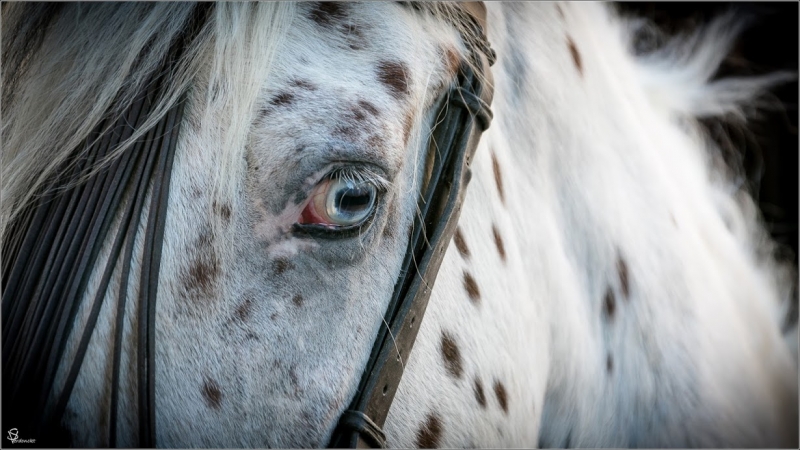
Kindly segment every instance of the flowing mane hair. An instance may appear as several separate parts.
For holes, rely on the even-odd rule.
[[[778,243],[770,236],[766,222],[753,195],[754,186],[748,183],[740,148],[731,141],[731,134],[749,135],[748,121],[760,118],[763,112],[784,110],[784,106],[769,90],[786,83],[796,82],[798,75],[795,71],[782,70],[744,77],[717,77],[718,71],[740,37],[758,19],[732,8],[704,25],[685,32],[669,35],[648,19],[616,17],[622,26],[619,31],[629,53],[636,56],[637,75],[653,106],[662,112],[670,122],[677,125],[693,145],[703,149],[702,156],[709,168],[708,181],[713,188],[715,205],[739,243],[750,252],[749,256],[757,263],[757,270],[766,275],[778,290],[780,323],[786,335],[786,341],[797,358],[798,335],[797,318],[798,291],[797,268],[787,245]],[[635,45],[643,42],[657,45],[643,52],[636,52]],[[717,130],[716,140],[708,126],[726,126],[726,131]]]
[[[4,107],[2,167],[2,196],[4,204],[0,218],[0,237],[6,242],[9,226],[27,206],[43,195],[48,181],[69,170],[80,159],[83,143],[100,124],[109,124],[122,115],[153,75],[176,42],[183,39],[185,47],[170,76],[164,95],[157,99],[152,113],[143,126],[84,175],[83,180],[111,162],[165,115],[190,88],[205,91],[204,121],[213,119],[224,132],[221,148],[234,152],[241,147],[249,126],[242,114],[252,110],[275,52],[291,20],[293,5],[285,3],[227,3],[211,4],[131,2],[127,3],[69,4],[4,4],[2,11],[4,25],[2,46],[4,63],[2,97]],[[222,191],[234,176],[226,169],[237,155],[226,154],[214,186]]]

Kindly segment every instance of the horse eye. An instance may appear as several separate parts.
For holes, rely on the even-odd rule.
[[[337,178],[330,178],[321,183],[315,190],[310,201],[301,215],[300,224],[314,224],[338,227],[345,227],[359,224],[371,215],[374,208],[377,195],[377,189],[375,185],[367,181],[356,181],[351,179]]]

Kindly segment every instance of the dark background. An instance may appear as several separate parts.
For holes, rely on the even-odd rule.
[[[781,257],[790,259],[797,268],[798,240],[798,84],[796,80],[780,86],[771,91],[779,101],[779,107],[760,112],[760,117],[749,120],[746,125],[747,133],[743,134],[717,120],[704,122],[714,137],[721,129],[732,134],[739,150],[725,155],[729,162],[743,166],[749,182],[749,190],[758,203],[768,228],[774,239],[782,245]],[[798,69],[798,2],[718,3],[692,2],[671,3],[618,2],[616,6],[623,15],[646,17],[669,34],[690,30],[731,9],[753,19],[751,26],[741,35],[733,51],[724,62],[717,76],[742,76],[763,74],[780,70],[788,70],[796,73]]]

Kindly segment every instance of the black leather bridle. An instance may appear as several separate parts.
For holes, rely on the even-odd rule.
[[[408,247],[395,288],[356,394],[349,407],[342,415],[331,437],[329,447],[368,448],[386,448],[386,439],[382,429],[404,371],[404,363],[411,351],[429,299],[445,251],[455,232],[467,186],[471,176],[470,164],[482,133],[489,127],[492,116],[490,107],[493,91],[490,67],[494,62],[495,56],[485,36],[485,5],[481,2],[460,3],[471,23],[476,41],[468,41],[471,61],[462,63],[457,76],[457,83],[440,103],[428,149],[433,159],[429,177],[423,188]]]
[[[107,290],[118,289],[111,392],[110,445],[115,447],[123,322],[136,231],[145,209],[145,199],[150,196],[139,290],[137,366],[140,447],[155,447],[155,305],[172,165],[185,102],[184,98],[110,164],[82,184],[70,184],[143,126],[171,76],[172,66],[209,16],[210,5],[200,4],[184,33],[174,42],[161,67],[129,108],[116,118],[103,121],[73,156],[72,162],[45,186],[40,198],[12,223],[3,244],[2,307],[3,417],[14,418],[13,426],[36,433],[39,446],[63,446],[69,439],[57,431],[73,389]],[[490,68],[495,58],[485,35],[485,7],[480,1],[458,4],[473,32],[464,38],[470,53],[459,69],[455,85],[438,104],[439,108],[429,147],[431,157],[406,255],[391,299],[356,394],[349,408],[345,411],[331,437],[330,447],[386,447],[385,436],[381,430],[403,373],[403,361],[410,353],[444,254],[455,230],[470,175],[469,166],[481,135],[491,121],[492,80]],[[89,315],[64,385],[54,405],[47,409],[57,372],[91,274],[116,217],[121,218]],[[112,288],[109,283],[122,254],[120,285]],[[43,418],[41,411],[53,411]]]
[[[139,276],[137,364],[139,427],[139,442],[142,447],[155,447],[155,320],[156,298],[172,168],[185,101],[185,96],[146,132],[116,158],[84,183],[74,182],[145,125],[173,76],[175,64],[208,17],[211,4],[199,4],[184,30],[162,58],[162,64],[123,113],[103,120],[39,194],[39,199],[12,223],[3,244],[2,322],[3,350],[3,414],[6,424],[34,434],[37,446],[69,446],[69,437],[60,426],[108,289],[119,289],[115,329],[109,426],[110,446],[116,446],[121,347],[125,307],[136,234],[146,207],[145,200],[150,197]],[[92,273],[116,217],[121,218],[85,325],[63,386],[54,405],[49,404],[59,366],[65,355],[67,343]],[[120,286],[111,287],[110,281],[123,251]]]

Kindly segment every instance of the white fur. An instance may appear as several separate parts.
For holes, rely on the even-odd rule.
[[[696,117],[736,113],[781,76],[708,84],[737,28],[730,17],[681,44],[637,60],[630,51],[633,28],[598,3],[562,3],[563,19],[553,3],[487,4],[489,37],[499,57],[494,67],[494,120],[479,145],[459,226],[471,256],[448,249],[423,322],[385,428],[391,447],[416,447],[429,416],[441,423],[435,442],[441,447],[626,446],[777,446],[797,443],[797,355],[779,332],[793,272],[778,264],[751,199],[738,193],[712,160],[713,149],[694,123]],[[393,3],[348,5],[348,21],[357,24],[367,48],[350,52],[346,38],[309,19],[310,4],[221,5],[182,68],[183,72],[160,107],[164,111],[189,87],[189,101],[176,155],[159,284],[156,335],[158,445],[180,447],[322,447],[354,393],[398,274],[415,208],[433,103],[451,80],[439,48],[464,49],[446,8],[419,12]],[[109,56],[123,44],[110,38],[94,50],[104,67],[75,92],[54,87],[51,97],[36,94],[67,73],[74,80],[93,72],[61,69],[57,60],[86,51],[87,39],[62,48],[55,32],[27,73],[48,74],[23,80],[3,126],[3,194],[5,202],[0,232],[30,197],[22,180],[41,179],[64,159],[38,156],[80,143],[121,86],[102,82],[126,71],[133,61]],[[388,182],[373,224],[363,235],[342,240],[301,239],[288,233],[317,179],[339,161],[363,164]],[[116,274],[65,417],[76,446],[106,446]],[[136,446],[138,429],[135,366],[136,303],[128,300],[123,347],[119,445]],[[378,63],[402,60],[411,81],[407,100],[397,101],[376,77]],[[177,32],[186,10],[161,6],[138,10],[150,28]],[[360,99],[382,112],[345,139],[336,131]],[[455,338],[463,370],[455,378],[442,363],[442,333]],[[191,283],[199,263],[218,270],[206,289]],[[465,271],[477,281],[481,301],[471,303],[464,288]],[[270,100],[289,89],[295,97],[289,106],[271,108]],[[630,292],[626,299],[616,265],[626,262]],[[609,289],[615,297],[615,316],[604,318],[604,299]],[[97,10],[98,17],[114,17],[121,27],[137,28],[118,13]],[[139,267],[145,218],[138,229],[134,267]],[[493,157],[502,171],[503,202],[494,178]],[[571,58],[568,37],[581,55],[581,73]],[[217,407],[203,393],[211,386],[221,391]],[[493,226],[504,241],[505,261],[494,244]],[[414,118],[408,143],[403,138],[405,114]],[[482,408],[473,392],[478,379],[487,403]],[[100,273],[95,272],[85,298],[93,299]],[[495,384],[505,389],[508,411],[502,410]],[[290,88],[298,78],[313,84],[314,90]],[[139,279],[130,279],[129,300],[136,297]],[[57,109],[63,99],[72,99],[76,108]],[[88,95],[103,85],[96,106]],[[65,17],[55,30],[70,30]],[[86,321],[87,300],[78,317]]]
[[[751,200],[731,192],[731,185],[711,164],[712,149],[695,127],[685,130],[695,117],[733,112],[780,76],[706,84],[738,31],[730,17],[713,24],[694,39],[697,46],[677,46],[641,59],[631,57],[629,28],[599,3],[561,3],[564,20],[550,3],[489,4],[489,35],[499,59],[495,67],[495,119],[479,150],[460,225],[472,254],[468,261],[451,248],[445,259],[387,427],[393,446],[410,447],[428,413],[439,413],[442,423],[441,446],[528,447],[532,446],[647,447],[743,447],[797,445],[797,361],[781,339],[780,326],[789,292],[784,269],[775,265]],[[441,329],[456,333],[464,360],[464,378],[454,381],[442,367],[439,344]],[[483,302],[477,309],[466,299],[461,270],[470,270],[480,286]],[[507,202],[501,204],[491,167],[491,150],[500,162]],[[496,378],[506,385],[509,413],[502,412],[489,386]],[[624,300],[616,267],[619,256],[627,263],[631,299]],[[492,242],[492,224],[501,230],[509,260],[504,267]],[[484,411],[472,393],[473,377],[481,379],[489,404]],[[612,320],[602,318],[607,288],[617,297]],[[580,53],[583,75],[579,74],[568,48],[567,35]],[[613,358],[611,373],[606,372],[607,354]],[[524,62],[513,62],[515,49]]]

